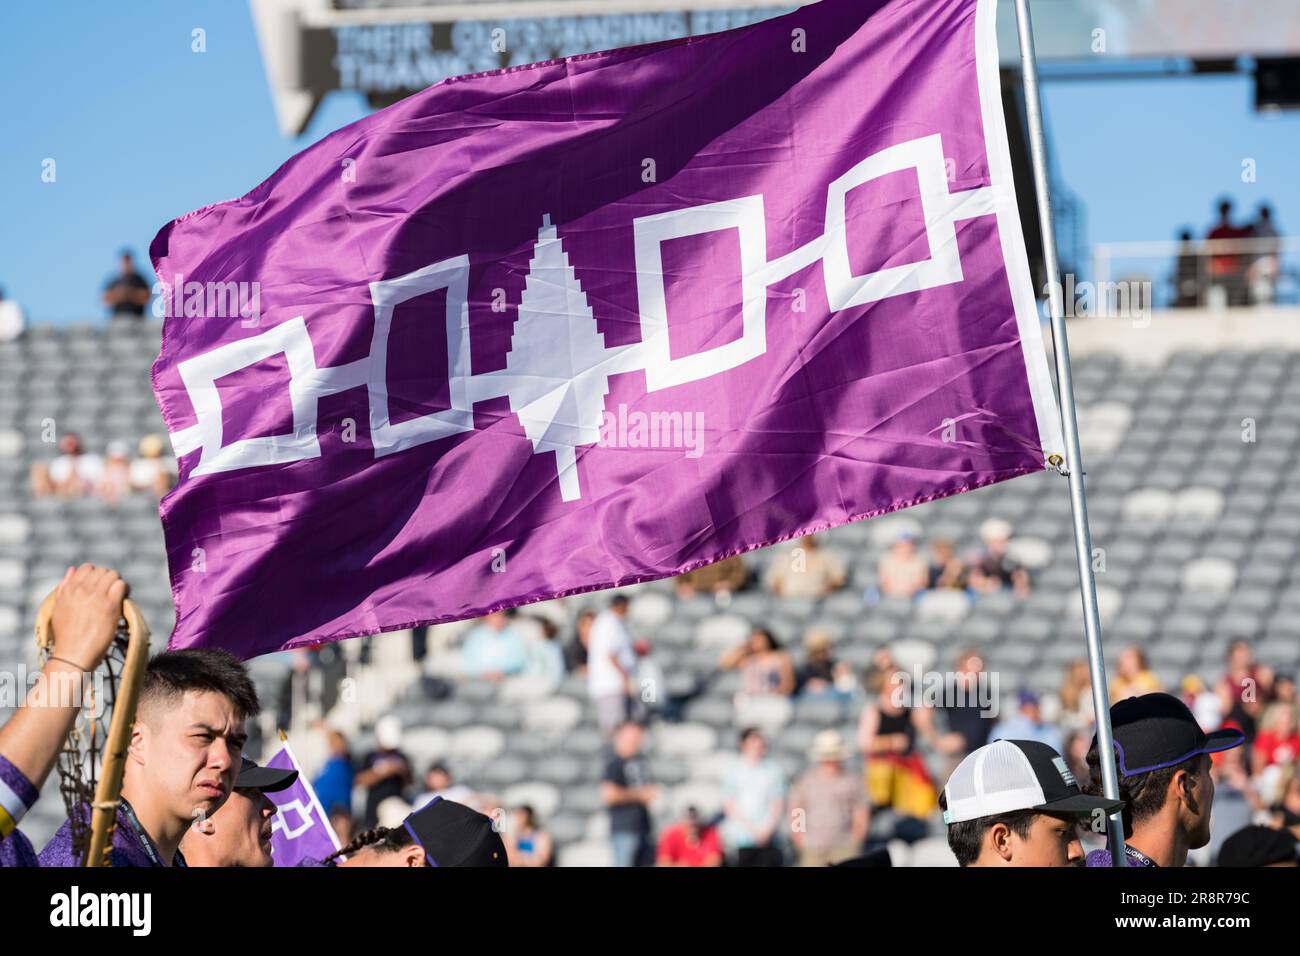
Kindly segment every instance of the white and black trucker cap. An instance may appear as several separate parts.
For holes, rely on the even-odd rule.
[[[947,825],[1020,810],[1029,810],[1060,815],[1088,815],[1099,809],[1108,815],[1122,806],[1122,802],[1084,795],[1064,760],[1052,747],[1038,741],[998,740],[971,752],[955,769],[945,788],[946,808],[943,819]]]

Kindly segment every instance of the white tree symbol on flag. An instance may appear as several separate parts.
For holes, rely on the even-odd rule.
[[[608,352],[592,311],[548,214],[538,234],[519,307],[506,368],[511,409],[516,413],[536,453],[554,450],[562,498],[567,502],[581,496],[576,460],[576,446],[593,444],[598,440],[609,376]]]

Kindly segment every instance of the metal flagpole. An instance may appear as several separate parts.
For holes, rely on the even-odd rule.
[[[1050,198],[1036,60],[1028,0],[1015,0],[1030,148],[1048,284],[1050,317],[1059,397],[1066,448],[1066,467],[1072,507],[1074,539],[1083,607],[1098,750],[1105,798],[1115,800],[1120,798],[1109,711],[1108,691],[1103,654],[1083,476],[1080,444]],[[1118,811],[1109,817],[1108,842],[1114,867],[1126,866],[1122,814]]]

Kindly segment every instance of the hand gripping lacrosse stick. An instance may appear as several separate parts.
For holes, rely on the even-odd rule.
[[[68,812],[73,848],[87,867],[110,866],[110,851],[128,749],[149,648],[149,629],[138,607],[128,599],[123,604],[124,619],[103,662],[104,700],[93,699],[101,682],[90,682],[91,691],[59,757],[60,790]],[[55,594],[51,592],[38,609],[35,631],[40,661],[43,665],[54,649],[51,623]],[[82,809],[90,806],[89,821]],[[106,725],[105,715],[111,712],[111,722]]]

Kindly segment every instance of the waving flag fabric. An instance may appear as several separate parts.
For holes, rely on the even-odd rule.
[[[997,72],[993,0],[827,0],[743,29],[448,80],[334,133],[293,158],[245,197],[192,212],[161,229],[150,250],[170,308],[153,382],[181,464],[181,482],[161,505],[178,619],[170,646],[218,645],[243,655],[483,614],[492,609],[672,575],[746,550],[1039,470],[1062,448],[1013,189]]]

